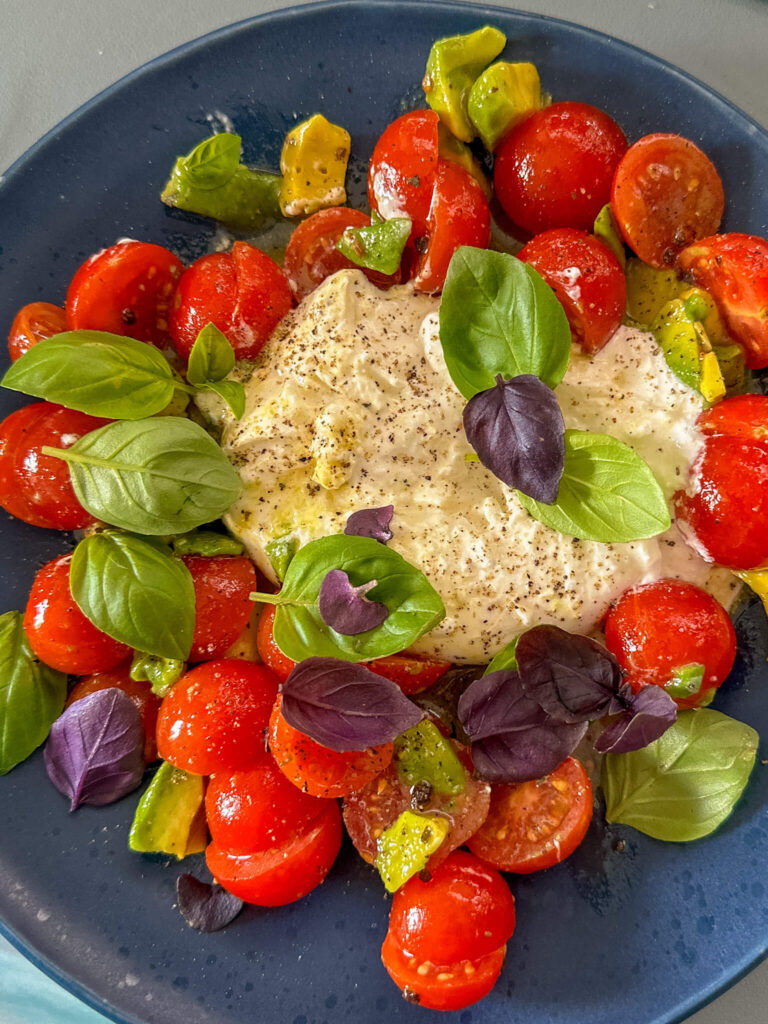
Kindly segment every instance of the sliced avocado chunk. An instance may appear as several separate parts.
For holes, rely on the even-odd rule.
[[[209,557],[224,556],[237,556],[243,553],[244,547],[241,542],[226,534],[211,530],[196,530],[175,537],[172,543],[174,552],[179,555],[196,555]]]
[[[441,121],[438,125],[438,146],[439,156],[453,161],[466,170],[479,184],[489,203],[492,196],[491,188],[487,177],[480,164],[475,158],[469,146],[458,140]]]
[[[543,107],[539,74],[535,65],[525,62],[516,63],[498,62],[489,67],[479,75],[471,87],[467,102],[468,116],[487,149],[493,151],[502,137],[521,121]]]
[[[673,270],[658,270],[633,257],[628,260],[626,268],[627,286],[627,313],[637,324],[650,325],[655,322],[664,306],[679,296],[684,287]]]
[[[597,215],[593,227],[593,233],[598,239],[607,245],[617,258],[622,268],[626,270],[626,251],[617,225],[612,213],[610,204],[606,204]]]
[[[692,663],[687,665],[675,668],[669,681],[665,684],[664,688],[673,699],[688,699],[699,692],[704,676],[705,666],[700,663]]]
[[[670,368],[686,385],[700,392],[707,402],[712,403],[723,397],[727,391],[717,359],[701,322],[690,318],[691,304],[684,299],[675,299],[664,306],[658,316],[653,328],[656,339]]]
[[[201,852],[205,849],[207,834],[205,827],[203,800],[204,796],[203,777],[190,774],[163,761],[139,802],[129,834],[129,848],[136,852],[169,854],[181,859],[189,854]]]
[[[404,733],[396,739],[394,756],[399,777],[411,786],[427,781],[435,792],[447,795],[455,795],[463,791],[466,777],[464,769],[449,740],[445,738],[433,722],[424,720]]]
[[[130,670],[130,678],[135,681],[148,681],[151,685],[152,692],[158,696],[165,697],[184,672],[186,667],[185,662],[174,659],[167,659],[160,656],[135,651]]]
[[[412,222],[407,218],[391,218],[382,222],[358,228],[348,227],[342,234],[336,246],[338,250],[356,265],[388,275],[394,275],[400,266],[402,254],[411,232]]]
[[[406,809],[397,819],[379,838],[377,856],[374,862],[389,893],[395,892],[411,877],[425,868],[431,855],[440,847],[450,830],[450,824],[445,818],[433,815],[423,815]]]
[[[713,352],[717,360],[723,378],[727,393],[732,394],[744,393],[746,389],[746,366],[744,349],[739,344],[730,344],[728,345],[719,345],[713,348]]]

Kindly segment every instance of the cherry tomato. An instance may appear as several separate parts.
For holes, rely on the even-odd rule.
[[[278,682],[266,667],[238,659],[220,659],[199,665],[181,678],[163,701],[157,722],[157,741],[160,757],[179,768],[195,774],[208,775],[218,772],[245,771],[257,767],[264,757],[266,731],[270,710],[276,696]]]
[[[124,241],[105,249],[86,260],[76,272],[69,286],[66,301],[66,314],[69,328],[73,330],[85,329],[111,332],[160,345],[167,343],[170,313],[176,288],[183,271],[183,264],[173,253],[159,245],[135,241]]]
[[[181,277],[171,313],[170,326],[171,337],[179,355],[187,360],[199,332],[211,322],[226,335],[238,359],[252,359],[257,355],[280,321],[292,307],[293,301],[290,286],[281,268],[261,250],[244,242],[235,242],[230,252],[206,255],[191,265]]]
[[[692,275],[694,282],[711,294],[730,334],[744,348],[747,366],[756,369],[768,366],[768,241],[758,237],[739,233],[730,233],[702,239],[689,246],[680,255],[679,263],[682,270]]]
[[[230,892],[247,902],[262,906],[281,906],[301,899],[323,882],[338,855],[342,837],[341,818],[338,806],[335,802],[328,801],[320,814],[305,831],[277,846],[250,854],[239,856],[222,851],[214,841],[206,849],[206,864],[217,882]]]
[[[399,654],[364,663],[366,667],[377,674],[396,683],[407,697],[420,692],[437,682],[451,667],[449,662],[431,659],[419,655]]]
[[[768,567],[768,444],[745,442],[729,436],[712,436],[707,438],[692,468],[692,481],[688,491],[678,491],[673,500],[677,523],[689,543],[707,558],[730,569],[747,570]]]
[[[295,666],[295,662],[285,656],[274,640],[273,632],[276,606],[272,605],[266,605],[263,610],[259,619],[257,631],[257,647],[260,658],[274,673],[282,683],[286,680]]]
[[[151,683],[144,681],[135,681],[130,678],[130,661],[112,670],[88,675],[80,679],[69,694],[66,704],[67,707],[91,693],[110,688],[118,688],[128,695],[136,706],[140,713],[145,734],[144,759],[146,764],[150,764],[157,760],[156,723],[161,701],[151,690]]]
[[[371,209],[377,212],[385,219],[408,216],[413,222],[411,240],[423,236],[428,232],[427,223],[432,203],[435,175],[438,164],[438,116],[433,110],[416,110],[404,114],[389,125],[376,143],[368,168],[368,196]]]
[[[618,260],[608,247],[592,235],[569,228],[561,228],[543,232],[528,242],[518,254],[520,259],[534,267],[553,290],[564,308],[572,331],[573,340],[589,353],[597,352],[609,341],[620,324],[626,308],[626,279]]]
[[[768,395],[754,394],[746,394],[731,397],[719,402],[700,415],[697,421],[697,425],[703,434],[734,437],[741,440],[768,443]]]
[[[33,302],[22,307],[17,313],[13,321],[9,335],[8,344],[11,361],[14,362],[40,341],[68,330],[64,308],[45,302]]]
[[[109,422],[46,401],[26,406],[7,417],[0,425],[0,505],[17,518],[36,526],[64,530],[80,529],[92,525],[96,520],[82,506],[75,495],[68,467],[63,460],[42,453],[43,446],[65,449],[70,447],[81,437]]]
[[[342,269],[361,269],[371,282],[379,288],[385,289],[399,282],[401,276],[399,271],[394,275],[385,275],[376,271],[359,268],[335,247],[346,227],[358,228],[371,225],[370,217],[360,211],[346,207],[332,207],[318,211],[299,224],[293,232],[286,248],[283,268],[296,300],[300,301],[329,276]]]
[[[220,658],[236,640],[246,625],[254,608],[249,596],[256,588],[256,576],[255,569],[250,559],[244,556],[184,556],[182,560],[192,575],[195,592],[195,627],[189,661],[195,662]]]
[[[485,821],[468,842],[469,848],[482,860],[501,870],[525,874],[552,867],[568,857],[584,839],[593,814],[592,786],[584,768],[576,758],[569,757],[544,779],[517,784],[497,784],[492,787],[489,812]]]
[[[363,751],[337,752],[324,747],[288,724],[281,714],[281,701],[279,697],[272,711],[269,726],[269,747],[280,769],[294,785],[313,796],[328,798],[345,796],[363,787],[382,772],[392,760],[393,744],[389,743]]]
[[[70,590],[69,577],[71,555],[63,555],[49,562],[39,570],[32,585],[24,614],[24,628],[33,651],[42,662],[62,672],[78,675],[108,671],[125,662],[131,653],[131,649],[103,633],[86,618],[76,604]]]
[[[611,190],[611,206],[614,217],[625,240],[641,260],[657,268],[663,268],[675,265],[682,250],[692,242],[717,231],[724,209],[724,194],[721,180],[712,162],[693,142],[678,135],[658,133],[642,137],[627,150],[617,168]]]
[[[587,104],[575,102],[558,102],[536,112],[511,130],[497,148],[494,176],[497,197],[505,212],[517,225],[534,234],[556,227],[568,227],[590,231],[599,211],[608,202],[614,172],[627,148],[626,138],[616,123],[605,113]]]

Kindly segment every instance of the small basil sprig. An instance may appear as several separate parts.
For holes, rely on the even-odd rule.
[[[220,448],[201,426],[186,419],[172,417],[113,423],[87,434],[66,450],[44,447],[42,452],[68,462],[74,491],[81,504],[99,520],[136,533],[159,536],[186,532],[220,517],[238,497],[241,489],[240,478]]]
[[[210,390],[218,394],[227,404],[238,420],[245,412],[245,391],[241,382],[224,380],[235,367],[235,354],[231,345],[223,333],[214,324],[209,323],[198,335],[190,353],[187,370],[188,382],[196,388]]]
[[[399,267],[403,251],[410,235],[412,226],[410,218],[393,218],[359,228],[347,227],[339,239],[336,246],[341,253],[358,266],[388,275],[394,275]]]
[[[39,661],[32,651],[23,628],[21,612],[9,611],[0,616],[0,775],[5,774],[28,757],[48,736],[52,724],[61,713],[66,699],[67,689],[66,675],[48,667]]]
[[[313,656],[335,657],[350,661],[368,660],[396,653],[406,648],[441,621],[445,614],[443,602],[423,574],[390,548],[370,538],[340,534],[315,540],[301,548],[288,564],[281,591],[277,594],[252,594],[252,599],[277,605],[273,633],[275,641],[286,656],[297,662]],[[380,625],[361,634],[347,636],[337,633],[322,620],[319,607],[320,589],[327,574],[333,569],[345,572],[352,586],[358,587],[376,580],[378,585],[366,596],[386,606],[389,615]]]

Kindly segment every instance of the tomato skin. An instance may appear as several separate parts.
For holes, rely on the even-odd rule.
[[[489,813],[484,823],[466,844],[476,856],[497,869],[522,874],[526,874],[552,867],[570,856],[584,839],[593,815],[593,796],[591,783],[581,763],[570,756],[544,779],[517,784],[493,784]]]
[[[266,667],[238,659],[220,659],[199,665],[184,675],[163,700],[157,722],[157,743],[160,757],[177,767],[194,774],[209,775],[219,772],[244,771],[257,767],[264,757],[266,729],[270,711],[277,692],[278,682]]]
[[[150,764],[157,760],[156,725],[161,699],[151,692],[151,683],[144,681],[135,681],[130,678],[130,661],[112,670],[91,674],[81,678],[72,689],[66,701],[66,708],[91,693],[110,688],[120,689],[130,697],[140,713],[145,734],[144,759],[146,764]]]
[[[385,219],[400,216],[410,217],[413,224],[411,240],[426,234],[438,161],[438,116],[433,110],[415,110],[407,113],[398,118],[387,127],[377,142],[370,160],[368,172],[368,195],[370,207]]]
[[[250,559],[244,556],[183,556],[182,561],[192,575],[195,592],[195,627],[189,661],[198,662],[222,657],[239,636],[249,620],[253,607],[249,596],[256,588],[256,571]]]
[[[692,493],[680,491],[672,498],[677,524],[692,546],[710,560],[730,569],[747,570],[768,567],[768,531],[765,526],[768,516],[768,443],[746,442],[729,436],[709,436],[692,466]]]
[[[414,695],[428,688],[438,681],[451,667],[451,663],[428,658],[417,655],[398,654],[364,663],[366,667],[375,673],[396,683],[406,696]]]
[[[325,802],[325,807],[309,828],[279,846],[242,856],[226,853],[213,842],[206,849],[206,864],[217,882],[230,892],[247,902],[262,906],[281,906],[301,899],[323,882],[338,855],[342,837],[341,818],[338,806],[335,802]]]
[[[768,366],[768,242],[760,237],[738,233],[729,233],[703,238],[689,246],[680,254],[679,265],[684,272],[692,275],[694,282],[711,294],[730,334],[744,349],[747,365],[751,370]]]
[[[589,231],[599,211],[608,202],[614,172],[627,148],[627,141],[619,126],[603,111],[583,103],[569,101],[556,103],[534,113],[511,130],[497,148],[494,175],[496,195],[505,212],[517,225],[534,234],[556,227],[569,227]]]
[[[296,663],[283,654],[274,639],[273,633],[276,605],[266,605],[263,610],[259,619],[257,630],[257,648],[260,658],[274,673],[281,683],[288,678]]]
[[[754,394],[743,394],[724,399],[702,413],[697,420],[697,425],[705,436],[727,436],[746,441],[755,441],[761,443],[768,443],[768,395]]]
[[[608,342],[620,325],[626,308],[626,278],[616,257],[606,246],[592,235],[569,228],[561,228],[543,232],[528,242],[518,254],[518,258],[535,268],[552,289],[563,306],[571,328],[573,340],[589,353],[597,352]]]
[[[362,788],[385,769],[392,759],[394,747],[389,743],[363,751],[337,752],[324,747],[288,724],[281,713],[281,698],[278,697],[272,710],[269,725],[269,747],[280,769],[293,784],[312,796],[330,798],[345,796]]]
[[[41,661],[53,668],[69,674],[82,675],[114,669],[131,655],[131,649],[101,632],[85,617],[76,604],[70,590],[69,574],[72,555],[67,554],[52,560],[39,570],[32,585],[24,614],[23,624],[32,650]]]
[[[11,361],[14,362],[40,341],[68,330],[64,308],[45,302],[32,302],[20,308],[13,320],[8,339],[8,345]]]
[[[209,254],[199,259],[184,272],[179,283],[170,317],[170,331],[173,344],[181,357],[187,360],[199,332],[211,322],[226,335],[239,359],[252,359],[257,355],[277,325],[293,305],[291,289],[281,268],[261,250],[244,242],[235,242],[230,252]]]
[[[156,244],[125,240],[95,254],[83,263],[72,278],[67,294],[65,307],[68,326],[72,330],[86,329],[104,331],[162,345],[168,342],[169,316],[177,286],[184,268],[180,260],[167,249]]]

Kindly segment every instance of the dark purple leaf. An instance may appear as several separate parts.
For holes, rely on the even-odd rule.
[[[178,909],[189,926],[203,932],[213,932],[224,928],[236,918],[243,908],[244,904],[242,900],[228,892],[219,885],[214,885],[200,880],[186,872],[178,877],[176,885]]]
[[[282,686],[282,714],[289,724],[325,747],[338,751],[363,750],[389,742],[422,720],[425,713],[406,697],[397,685],[361,665],[333,658],[312,657],[299,663]]]
[[[506,381],[498,374],[494,387],[475,395],[464,408],[463,419],[467,439],[477,453],[482,464],[503,482],[536,500],[548,504],[556,501],[565,461],[564,421],[554,392],[536,376],[525,374]]]
[[[585,636],[573,634],[554,626],[545,625],[532,628],[520,636],[516,650],[516,655],[522,686],[526,694],[553,718],[563,722],[584,722],[622,711],[627,707],[622,695],[623,675],[617,660],[604,646]]]
[[[540,778],[550,773],[574,750],[585,734],[587,723],[572,724],[554,720],[524,693],[518,671],[502,670],[486,675],[472,683],[462,695],[458,705],[459,720],[472,742],[472,758],[478,774],[489,781],[517,783]]]
[[[352,513],[348,518],[344,531],[345,535],[368,537],[385,544],[394,537],[390,527],[394,512],[394,505],[361,510]]]
[[[129,696],[116,687],[95,692],[73,703],[54,723],[44,750],[44,760],[48,776],[56,788],[70,799],[70,811],[75,810],[81,803],[100,805],[111,803],[136,788],[141,782],[144,770],[144,731],[138,709]]]
[[[320,587],[318,604],[320,616],[325,623],[337,632],[344,635],[356,635],[380,626],[387,618],[389,614],[386,604],[366,600],[365,594],[377,585],[375,580],[358,587],[353,587],[346,573],[339,569],[332,569],[325,576]]]
[[[628,753],[646,746],[661,736],[677,719],[677,708],[675,702],[662,688],[655,685],[648,685],[630,698],[628,709],[606,727],[595,743],[595,749],[600,753]]]

